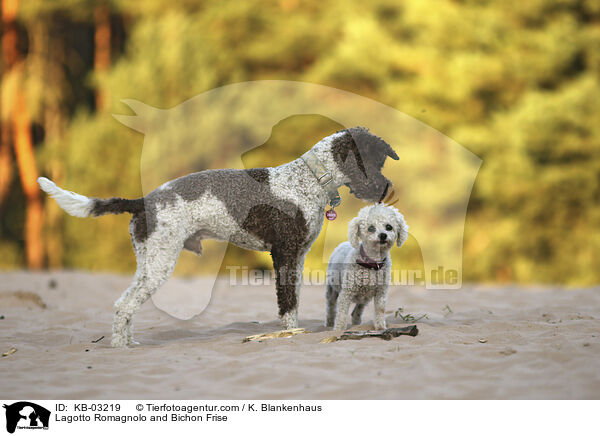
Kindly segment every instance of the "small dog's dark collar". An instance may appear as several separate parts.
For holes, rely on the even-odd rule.
[[[383,267],[385,263],[387,258],[385,258],[381,261],[376,261],[372,259],[366,254],[361,243],[360,248],[360,254],[361,258],[356,259],[356,263],[359,265],[370,269],[379,270]]]

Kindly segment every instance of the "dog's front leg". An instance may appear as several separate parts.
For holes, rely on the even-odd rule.
[[[387,289],[377,291],[374,297],[374,328],[377,330],[382,330],[386,328],[385,313],[385,309],[387,301]]]
[[[279,308],[279,316],[285,329],[298,328],[298,306],[304,261],[304,255],[297,254],[284,249],[278,249],[276,248],[272,250],[273,264],[276,274],[276,278],[277,300]]]

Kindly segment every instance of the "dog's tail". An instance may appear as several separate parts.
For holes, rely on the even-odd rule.
[[[49,179],[40,176],[37,181],[43,191],[47,193],[56,200],[60,207],[72,216],[81,217],[98,216],[106,214],[112,214],[129,213],[136,214],[144,210],[144,198],[130,200],[130,199],[117,198],[103,199],[91,198],[69,191],[62,189]]]

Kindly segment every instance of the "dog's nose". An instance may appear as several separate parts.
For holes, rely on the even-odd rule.
[[[387,238],[387,234],[385,233],[380,233],[379,236],[380,242],[385,242]]]

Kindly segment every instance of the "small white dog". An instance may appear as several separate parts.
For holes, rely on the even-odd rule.
[[[352,325],[361,324],[361,316],[365,306],[373,299],[375,312],[374,327],[378,330],[386,328],[385,317],[385,309],[389,284],[391,280],[391,261],[388,254],[395,241],[399,247],[407,240],[408,228],[403,216],[396,208],[378,203],[361,209],[358,215],[349,223],[348,236],[349,242],[344,242],[335,249],[329,260],[327,275],[326,298],[326,326],[339,330],[345,330],[347,323],[347,316],[350,304],[354,302],[356,306],[352,312]]]

